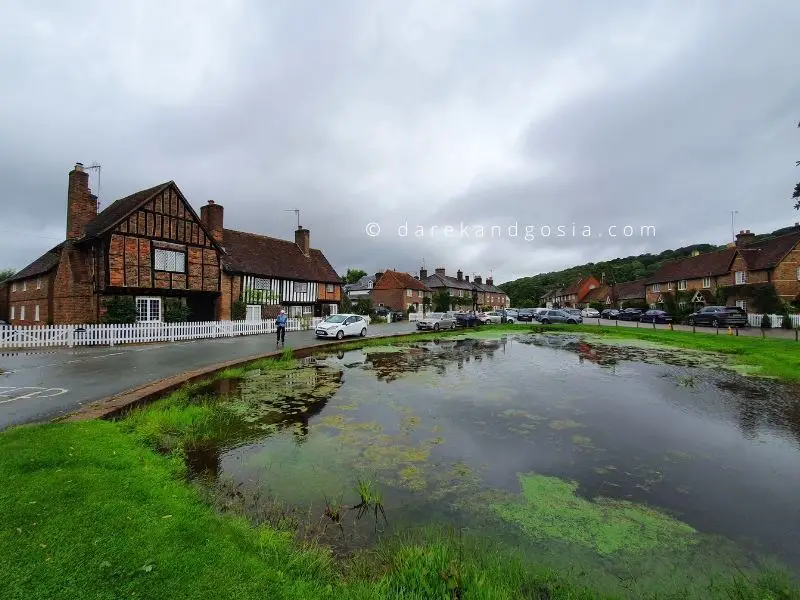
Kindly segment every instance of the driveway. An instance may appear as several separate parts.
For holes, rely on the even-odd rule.
[[[259,335],[173,343],[93,348],[57,349],[0,353],[0,431],[12,425],[52,419],[75,410],[86,404],[184,372],[227,361],[273,351],[276,347],[274,335]],[[391,335],[415,331],[415,323],[402,322],[372,326],[367,337]],[[287,332],[286,348],[320,344],[325,342],[316,339],[312,331]]]

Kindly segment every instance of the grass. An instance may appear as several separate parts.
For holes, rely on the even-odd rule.
[[[572,583],[565,575],[533,567],[520,555],[481,545],[479,541],[437,534],[427,539],[394,538],[374,551],[359,554],[345,567],[336,563],[325,549],[299,546],[289,533],[266,527],[253,527],[240,518],[217,516],[182,479],[181,460],[156,454],[125,433],[117,423],[94,421],[18,427],[0,434],[0,475],[4,483],[0,492],[0,555],[7,557],[0,582],[0,597],[6,600],[69,600],[129,598],[206,600],[220,598],[243,600],[266,598],[343,600],[459,598],[494,599],[529,598],[574,599],[603,597]],[[730,582],[742,599],[792,599],[800,597],[781,579],[769,574],[769,580]]]

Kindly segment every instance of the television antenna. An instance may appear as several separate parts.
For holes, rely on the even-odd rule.
[[[297,228],[301,230],[300,219],[300,210],[298,209],[285,209],[284,212],[294,212],[296,216],[297,220]]]
[[[101,165],[95,161],[91,166],[87,167],[88,170],[93,170],[97,172],[97,193],[96,195],[98,199],[97,203],[97,207],[98,213],[100,208],[101,186]]]
[[[734,222],[734,216],[739,212],[735,210],[731,211],[730,210],[731,216],[731,223],[732,241],[735,242],[736,240]]]

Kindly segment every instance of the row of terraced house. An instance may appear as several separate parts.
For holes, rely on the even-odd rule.
[[[139,321],[162,322],[167,302],[181,303],[194,321],[231,320],[235,305],[245,308],[248,319],[270,318],[283,306],[292,317],[323,316],[337,312],[341,296],[341,280],[322,252],[311,247],[309,230],[299,226],[292,241],[224,228],[224,206],[209,200],[198,215],[174,181],[166,182],[119,199],[98,213],[97,197],[90,192],[88,172],[78,162],[68,176],[66,238],[0,285],[0,319],[15,325],[76,324],[101,322],[107,314],[110,300],[133,297]]]
[[[761,239],[749,230],[742,230],[736,237],[736,241],[719,250],[703,253],[696,251],[690,256],[665,263],[650,277],[635,281],[608,285],[592,276],[580,278],[565,289],[550,290],[541,301],[548,307],[582,307],[594,302],[616,307],[647,305],[651,308],[662,308],[673,302],[682,308],[698,309],[702,306],[720,304],[740,307],[749,312],[760,312],[755,299],[763,295],[763,290],[770,287],[781,302],[791,304],[800,303],[800,224],[796,224],[781,234]]]

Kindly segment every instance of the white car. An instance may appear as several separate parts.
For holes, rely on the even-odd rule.
[[[581,317],[587,318],[600,318],[600,312],[596,309],[589,307],[583,309],[580,313]]]
[[[486,323],[499,324],[502,322],[502,316],[500,313],[492,311],[493,312],[489,312],[482,314],[481,321],[486,324]]]
[[[317,338],[335,338],[340,340],[346,336],[358,336],[365,337],[367,333],[367,322],[364,316],[355,314],[337,314],[329,317],[317,325],[315,332]]]

